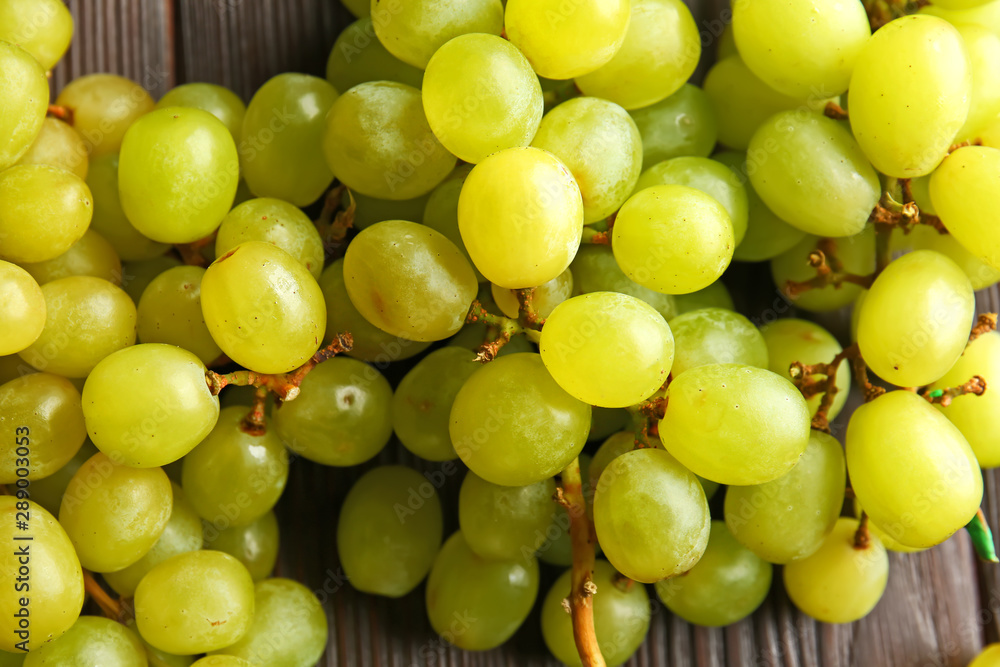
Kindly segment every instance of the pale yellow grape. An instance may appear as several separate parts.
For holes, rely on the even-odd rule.
[[[22,351],[36,341],[43,330],[46,320],[46,306],[43,292],[33,277],[20,266],[0,260],[0,313],[4,314],[0,322],[0,355],[9,355]]]
[[[259,198],[246,201],[233,208],[222,221],[215,241],[215,257],[219,257],[245,241],[264,241],[277,246],[296,258],[318,280],[323,270],[324,256],[323,242],[315,225],[303,211],[288,202],[272,198]]]
[[[737,0],[733,6],[732,22],[735,40],[741,56],[748,67],[769,86],[786,95],[803,98],[829,98],[847,91],[852,71],[861,51],[872,33],[865,8],[861,3],[836,0],[812,0],[808,2],[790,2],[786,0]]]
[[[910,244],[908,251],[920,249],[932,250],[944,255],[956,263],[969,278],[974,290],[980,290],[988,287],[1000,281],[1000,269],[988,264],[965,246],[951,233],[941,234],[933,227],[926,225],[916,225],[905,238]],[[902,235],[893,234],[894,240]]]
[[[412,222],[395,220],[378,223],[361,232],[348,247],[343,266],[345,286],[353,304],[365,319],[384,331],[409,340],[424,341],[440,340],[457,333],[462,326],[476,293],[478,284],[471,267],[457,247],[443,235],[427,227]]]
[[[51,70],[62,57],[69,46],[74,30],[74,22],[70,11],[61,0],[5,0],[0,6],[0,39],[18,45],[30,53],[38,62],[44,70]]]
[[[948,7],[949,1],[943,3],[936,3],[930,6],[924,7],[919,10],[921,14],[928,14],[942,18],[955,25],[966,23],[974,23],[984,26],[1000,36],[1000,2],[993,0],[981,3],[974,7],[966,6],[959,8],[956,4],[962,0],[956,0],[954,7]]]
[[[662,316],[651,306],[638,298],[613,292],[596,292],[575,297],[559,305],[546,320],[540,340],[540,354],[547,369],[559,385],[570,394],[589,404],[604,407],[625,407],[639,403],[653,394],[666,382],[674,357],[674,341],[670,328]]]
[[[113,665],[117,667],[148,667],[148,661],[143,645],[137,633],[115,620],[101,616],[82,615],[65,634],[51,642],[29,653],[23,663],[24,667],[49,667],[55,665],[63,667],[77,667],[88,664],[97,665]]]
[[[561,104],[545,115],[532,142],[533,146],[549,151],[557,157],[570,169],[580,188],[584,204],[584,219],[587,224],[603,220],[616,211],[631,193],[640,174],[643,156],[642,139],[635,123],[625,110],[612,102],[592,97],[574,98]]]
[[[705,288],[717,280],[729,265],[735,247],[734,228],[726,209],[714,198],[696,189],[681,185],[656,185],[636,193],[622,207],[617,216],[612,241],[615,258],[623,271],[630,279],[649,289],[668,294],[685,294]]]
[[[284,373],[301,366],[317,351],[323,339],[326,320],[326,308],[322,293],[316,281],[305,267],[289,254],[274,245],[258,241],[249,241],[241,244],[215,261],[207,270],[202,279],[202,309],[208,328],[219,347],[233,360],[246,368],[262,373]]]
[[[1000,386],[1000,333],[990,332],[973,341],[948,373],[931,385],[930,389],[946,389],[960,386],[977,374],[987,381],[988,390],[981,396],[967,395],[955,397],[948,406],[934,405],[957,426],[972,448],[980,465],[984,468],[1000,467],[1000,391],[989,391]]]
[[[863,548],[854,548],[854,535],[858,527],[858,520],[841,518],[818,551],[809,557],[784,566],[784,584],[790,598],[800,610],[822,622],[831,623],[849,623],[867,615],[880,600],[887,584],[889,563],[885,548],[875,536],[870,536],[869,544]]]
[[[121,260],[127,262],[147,260],[164,255],[170,246],[152,240],[139,233],[128,220],[121,207],[118,186],[118,174],[119,160],[117,154],[108,154],[91,159],[87,177],[87,184],[91,191],[94,205],[91,227],[110,243]]]
[[[969,114],[965,124],[957,134],[956,141],[972,140],[976,139],[979,131],[1000,114],[1000,69],[996,66],[1000,59],[1000,37],[981,25],[969,24],[956,24],[969,53],[969,60],[972,78],[971,101]]]
[[[157,102],[157,108],[175,106],[197,108],[210,113],[220,120],[227,128],[236,142],[240,141],[246,110],[246,106],[240,98],[232,91],[222,86],[206,83],[187,83],[171,89]]]
[[[466,162],[479,163],[487,156],[502,149],[527,146],[532,140],[542,118],[544,106],[541,87],[527,59],[508,41],[491,34],[467,34],[456,37],[437,50],[427,65],[422,88],[423,108],[431,129],[447,150]]]
[[[404,2],[389,2],[382,0],[371,0],[371,18],[377,36],[388,51],[404,62],[419,68],[430,69],[429,60],[449,41],[470,33],[478,33],[499,36],[503,27],[503,6],[499,0],[408,0]]]
[[[884,380],[902,387],[921,386],[933,382],[945,374],[955,363],[965,348],[975,309],[975,296],[970,281],[958,266],[944,255],[928,250],[919,250],[894,260],[879,276],[867,294],[860,313],[858,327],[858,341],[862,355],[871,370]]]
[[[504,18],[506,35],[515,46],[524,53],[539,76],[551,79],[569,79],[589,73],[608,63],[620,49],[625,39],[630,20],[630,0],[579,0],[570,4],[558,0],[508,0]]]
[[[675,377],[668,388],[666,416],[660,422],[660,435],[665,448],[682,464],[700,476],[719,483],[741,485],[759,484],[776,479],[791,470],[808,444],[810,429],[809,409],[799,390],[788,380],[767,370],[736,364],[716,364],[696,367]]]
[[[693,73],[701,54],[701,35],[689,9],[681,0],[631,0],[631,16],[628,29],[621,47],[611,60],[595,71],[577,77],[575,83],[584,94],[608,99],[630,110],[655,104],[677,91]]]
[[[574,276],[569,268],[554,279],[534,288],[531,297],[531,306],[533,310],[540,318],[544,319],[548,317],[556,307],[571,297],[574,289]],[[491,293],[502,313],[507,316],[516,319],[519,315],[520,306],[516,290],[503,289],[491,284]]]
[[[90,276],[100,278],[117,285],[121,285],[122,275],[122,267],[120,259],[111,244],[93,229],[88,229],[86,233],[63,254],[55,258],[37,263],[25,263],[21,266],[30,273],[40,285],[62,278],[73,276]]]
[[[86,179],[89,165],[88,148],[80,135],[72,126],[57,118],[46,117],[35,141],[17,163],[22,164],[45,164],[72,172],[82,179]]]
[[[92,74],[76,78],[63,89],[55,100],[55,104],[69,109],[73,112],[74,127],[82,136],[88,147],[92,158],[119,151],[125,133],[136,120],[154,109],[155,103],[147,91],[136,82],[114,74]]]
[[[6,169],[17,161],[29,149],[41,130],[45,117],[49,97],[48,82],[43,69],[30,53],[6,41],[0,41],[0,89],[3,93],[0,100],[0,170]]]
[[[980,468],[972,449],[958,428],[928,402],[914,393],[900,390],[890,392],[861,407],[853,414],[848,427],[846,443],[847,464],[852,487],[859,502],[880,527],[902,544],[914,547],[929,547],[943,542],[972,519],[982,501],[983,483]]]
[[[156,543],[168,522],[172,505],[172,490],[170,481],[161,468],[136,469],[116,462],[102,453],[98,453],[82,465],[68,484],[60,506],[59,520],[73,544],[83,567],[98,572],[112,572],[123,569],[141,559]]]
[[[1000,643],[992,643],[984,648],[969,665],[968,667],[997,667],[1000,663]]]
[[[44,261],[61,255],[83,236],[90,224],[93,212],[92,196],[85,182],[73,173],[46,165],[17,165],[0,173],[0,236],[3,240],[0,250],[0,259],[19,263]]]
[[[1000,235],[997,231],[1000,224],[1000,213],[990,203],[1000,185],[1000,142],[997,147],[979,146],[970,146],[959,149],[949,156],[931,176],[930,185],[930,194],[935,209],[950,233],[972,253],[992,268],[1000,270]]]
[[[461,235],[467,251],[478,269],[491,282],[501,287],[515,289],[540,285],[555,278],[568,267],[578,250],[583,231],[584,209],[580,189],[568,167],[547,151],[529,147],[509,149],[493,154],[476,166],[465,180],[459,200],[458,218]]]
[[[334,102],[326,118],[322,144],[326,161],[335,176],[350,188],[368,196],[394,200],[412,199],[429,192],[449,175],[455,166],[455,158],[434,135],[425,114],[420,90],[404,84],[387,81],[361,83],[347,91]]]
[[[876,169],[889,176],[909,178],[929,174],[945,156],[957,133],[966,122],[972,95],[972,78],[968,52],[958,31],[944,20],[929,16],[918,15],[903,17],[892,21],[874,34],[859,56],[850,83],[850,124],[857,141]],[[913,104],[915,99],[935,100],[933,104]]]
[[[671,372],[675,376],[691,368],[714,363],[739,363],[764,368],[768,367],[769,350],[761,333],[746,317],[729,309],[711,307],[694,310],[677,316],[668,322],[674,338],[676,352]]]

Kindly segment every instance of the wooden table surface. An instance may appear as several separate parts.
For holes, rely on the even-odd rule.
[[[724,629],[698,628],[683,622],[656,602],[649,637],[628,665],[698,667],[779,665],[783,667],[964,667],[985,643],[998,640],[1000,601],[997,567],[976,563],[965,531],[929,552],[908,556],[892,554],[888,590],[875,611],[861,622],[838,626],[817,623],[793,609],[776,578],[771,596],[751,618]],[[202,81],[226,85],[248,100],[258,86],[275,74],[294,70],[323,76],[326,59],[338,31],[353,19],[336,0],[68,0],[78,28],[74,44],[52,79],[56,92],[73,77],[92,72],[114,72],[136,79],[157,99],[173,85]],[[477,655],[446,646],[434,635],[425,617],[422,586],[409,596],[394,601],[356,593],[347,582],[338,563],[335,536],[336,512],[350,484],[365,470],[378,463],[401,462],[427,472],[440,467],[419,461],[393,442],[377,461],[357,469],[330,469],[299,460],[293,464],[289,486],[278,508],[282,531],[282,549],[277,575],[298,579],[316,590],[329,616],[330,643],[321,665],[414,667],[425,665],[530,667],[555,664],[542,643],[537,608],[507,646]],[[735,286],[751,280],[757,292],[737,299],[743,313],[759,321],[772,317],[778,295],[763,267],[735,267]],[[719,31],[723,0],[689,1],[709,47]],[[1000,474],[987,471],[984,507],[995,534],[1000,513]],[[455,475],[440,489],[446,508],[446,534],[457,527],[455,507],[461,475]],[[1000,296],[995,288],[977,295],[981,312],[1000,310]],[[842,314],[822,321],[842,335],[845,321]],[[558,570],[543,566],[542,596]]]

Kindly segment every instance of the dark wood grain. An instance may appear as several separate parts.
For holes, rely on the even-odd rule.
[[[964,532],[929,552],[910,556],[892,555],[889,586],[884,599],[867,619],[843,627],[819,624],[794,610],[781,588],[778,568],[771,596],[751,618],[725,629],[697,628],[681,621],[656,602],[649,637],[628,665],[641,666],[715,667],[773,665],[783,667],[964,667],[985,642],[1000,639],[1000,578],[996,567],[976,563]],[[156,98],[177,83],[203,81],[225,84],[247,100],[258,86],[278,72],[295,71],[321,75],[336,34],[352,17],[334,0],[69,0],[77,25],[77,37],[66,59],[53,74],[55,91],[76,75],[102,71],[117,72],[141,82]],[[336,547],[336,512],[349,486],[362,472],[379,463],[400,462],[427,473],[441,468],[418,460],[393,442],[373,463],[351,470],[330,469],[303,461],[293,462],[289,486],[278,508],[283,538],[278,575],[296,579],[315,589],[329,615],[330,643],[321,665],[343,667],[366,666],[530,667],[553,664],[541,639],[536,611],[506,647],[481,654],[464,653],[439,641],[425,618],[422,588],[398,601],[358,594],[347,582],[338,563]],[[705,37],[706,59],[719,32],[722,2],[690,2]],[[760,321],[774,316],[770,306],[777,294],[771,287],[740,303],[745,314]],[[995,533],[1000,512],[1000,475],[988,471],[984,506]],[[446,532],[456,529],[455,503],[461,474],[451,476],[440,489],[446,510]],[[766,270],[736,266],[737,282],[769,286]],[[995,288],[978,296],[980,311],[1000,310],[1000,296]],[[841,315],[823,321],[843,335],[846,319]],[[543,592],[558,572],[545,566]]]

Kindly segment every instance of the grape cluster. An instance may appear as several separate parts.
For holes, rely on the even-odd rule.
[[[1000,1],[736,0],[702,88],[689,83],[707,41],[681,0],[344,1],[359,18],[337,37],[324,78],[288,72],[265,82],[248,103],[217,84],[186,83],[156,101],[137,83],[108,73],[80,77],[50,101],[47,74],[69,47],[74,22],[61,0],[0,0],[0,486],[0,665],[161,665],[310,667],[327,648],[328,621],[317,593],[292,580],[272,577],[280,538],[274,509],[298,457],[327,466],[364,465],[393,441],[463,480],[455,508],[442,503],[437,483],[406,465],[368,466],[336,511],[338,557],[353,588],[396,599],[424,584],[430,625],[447,641],[465,650],[493,649],[514,635],[538,600],[546,564],[562,570],[540,602],[542,635],[554,657],[569,665],[621,665],[642,644],[651,620],[650,591],[681,619],[706,626],[727,626],[753,613],[779,573],[793,603],[820,622],[847,623],[869,614],[887,587],[888,551],[927,550],[968,526],[981,555],[995,558],[982,513],[983,469],[1000,464],[1000,340],[994,315],[975,320],[974,292],[1000,280],[1000,37]],[[849,346],[811,320],[740,315],[721,279],[733,262],[768,262],[782,302],[812,314],[852,307]],[[833,438],[853,378],[866,399]],[[30,622],[21,613],[21,580],[30,580]],[[974,664],[997,665],[994,647]],[[30,537],[30,560],[13,549]]]

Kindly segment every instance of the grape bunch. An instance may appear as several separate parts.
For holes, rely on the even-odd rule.
[[[109,73],[80,76],[51,100],[47,75],[68,49],[75,27],[63,0],[0,0],[0,651],[0,665],[310,667],[325,652],[330,624],[318,592],[274,573],[281,535],[275,511],[294,465],[365,466],[330,522],[344,575],[355,590],[396,599],[423,587],[429,624],[446,642],[473,652],[506,643],[540,604],[541,633],[553,657],[568,665],[621,665],[643,644],[658,599],[677,617],[702,626],[728,626],[754,613],[778,576],[798,609],[825,623],[849,623],[868,615],[886,591],[890,552],[925,551],[966,527],[981,558],[997,561],[982,503],[983,469],[1000,466],[1000,344],[996,314],[976,314],[974,291],[1000,281],[1000,54],[1000,1],[735,0],[726,30],[706,35],[681,0],[344,1],[357,18],[337,38],[322,77],[285,72],[264,83],[247,103],[220,85],[187,82],[155,101],[138,83]],[[439,472],[373,462],[399,445]],[[733,263],[769,263],[771,280],[741,285]],[[811,320],[843,309],[851,325],[834,333]],[[689,82],[710,43],[716,56],[701,86]],[[764,313],[736,312],[757,294],[775,305]],[[449,478],[461,481],[455,508],[439,492]],[[1000,665],[993,646],[974,665]],[[846,411],[852,382],[862,406]]]

